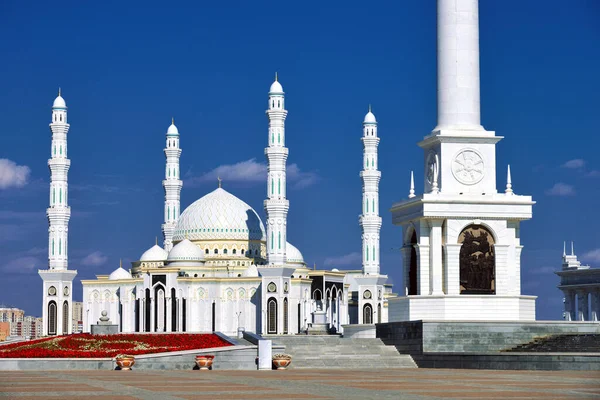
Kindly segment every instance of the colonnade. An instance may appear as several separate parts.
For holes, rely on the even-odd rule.
[[[564,311],[563,316],[566,321],[600,321],[600,287],[596,288],[562,289],[564,296]]]

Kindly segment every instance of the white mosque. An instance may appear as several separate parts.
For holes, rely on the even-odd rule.
[[[343,325],[387,322],[387,297],[391,295],[391,285],[384,285],[388,277],[379,273],[379,231],[382,223],[379,216],[378,191],[380,173],[377,169],[377,122],[370,108],[363,121],[364,168],[361,174],[363,181],[363,212],[359,221],[363,231],[363,269],[352,271],[308,269],[301,252],[288,242],[287,229],[288,200],[286,190],[286,163],[288,149],[285,145],[285,98],[282,86],[276,77],[269,91],[267,116],[269,120],[268,143],[265,153],[268,162],[267,197],[264,202],[266,229],[259,215],[252,207],[223,188],[219,179],[218,188],[192,203],[184,211],[180,212],[180,195],[183,183],[180,177],[180,134],[173,121],[167,130],[165,156],[163,247],[156,244],[144,252],[128,271],[121,266],[108,275],[98,275],[96,280],[83,280],[84,332],[97,322],[104,310],[120,332],[221,332],[234,335],[239,328],[267,335],[343,332]],[[48,215],[50,224],[49,269],[39,272],[44,281],[44,305],[45,335],[71,333],[71,287],[76,272],[67,269],[67,235],[70,210],[68,206],[67,173],[70,162],[67,156],[67,106],[60,94],[54,101],[52,116],[52,157],[49,162],[51,173],[51,197]]]

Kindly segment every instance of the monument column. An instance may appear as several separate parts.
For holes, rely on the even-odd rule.
[[[588,297],[588,293],[585,289],[581,289],[577,291],[577,321],[589,321],[589,315],[588,311],[589,307]]]
[[[410,259],[411,251],[413,244],[405,244],[401,249],[402,258],[403,262],[403,280],[404,288],[403,290],[405,295],[408,295],[409,291],[410,277],[409,278],[410,263]]]
[[[442,228],[443,220],[439,219],[429,220],[431,229],[430,230],[430,273],[431,295],[443,295],[442,284],[443,273],[442,268]]]
[[[600,319],[600,290],[596,290],[591,293],[591,310],[590,321],[598,322]]]
[[[447,244],[444,245],[445,255],[445,264],[446,268],[444,272],[445,274],[445,285],[444,290],[447,295],[460,295],[460,272],[458,267],[460,264],[460,254],[461,244]],[[456,266],[453,269],[452,266]]]

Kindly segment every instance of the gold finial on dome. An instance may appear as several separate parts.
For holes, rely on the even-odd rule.
[[[369,104],[369,112],[372,112],[371,104]]]
[[[155,245],[159,244],[158,243],[157,236],[155,236]]]
[[[276,70],[275,75],[275,81],[278,81],[278,74]]]
[[[174,117],[172,117],[172,125],[174,125]]]
[[[217,178],[218,182],[218,187],[221,188],[222,186],[222,179],[219,177]]]
[[[122,268],[122,259],[120,259],[120,268]]]

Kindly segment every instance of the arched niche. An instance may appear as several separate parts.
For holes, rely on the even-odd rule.
[[[410,259],[409,263],[408,284],[408,295],[417,295],[418,291],[417,255],[416,249],[417,239],[417,235],[414,229],[410,241]]]
[[[460,294],[495,294],[495,257],[494,248],[495,240],[492,232],[482,225],[469,225],[459,235],[458,242],[461,246],[459,258],[460,262]]]

